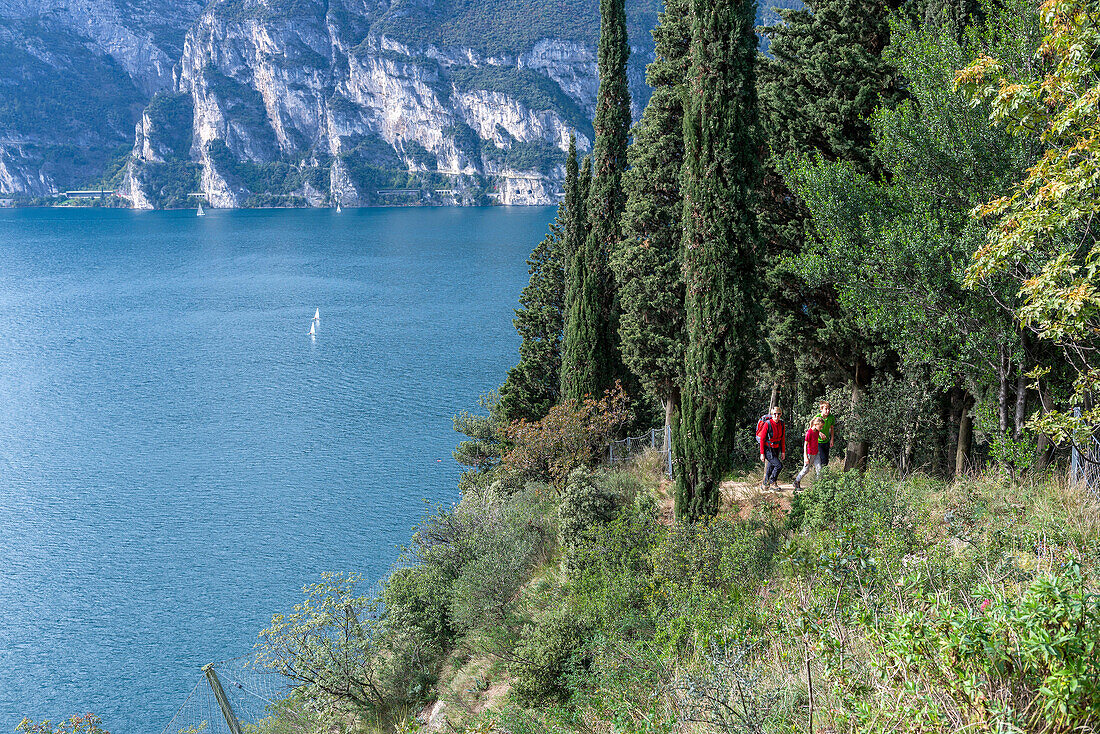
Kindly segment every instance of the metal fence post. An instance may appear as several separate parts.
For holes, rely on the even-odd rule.
[[[667,467],[668,475],[671,479],[673,475],[672,456],[673,451],[670,426],[666,425],[664,430],[665,444],[667,447]]]

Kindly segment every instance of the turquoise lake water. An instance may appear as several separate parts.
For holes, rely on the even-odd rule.
[[[0,731],[11,731],[22,717],[61,719],[75,713],[96,712],[112,734],[158,734],[197,681],[201,665],[247,653],[273,612],[287,611],[322,571],[357,571],[373,582],[385,575],[429,502],[457,500],[452,415],[501,383],[519,345],[510,320],[527,276],[525,260],[553,217],[552,208],[397,209],[330,211],[159,212],[0,209]],[[316,308],[321,320],[315,340],[306,335]]]

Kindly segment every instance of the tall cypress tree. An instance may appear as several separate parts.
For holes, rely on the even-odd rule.
[[[566,322],[577,292],[578,280],[576,254],[583,251],[587,230],[587,209],[586,182],[582,180],[578,168],[575,135],[571,134],[569,149],[566,165],[566,177],[564,189],[565,222],[563,236],[563,254],[565,269],[565,291],[564,310]]]
[[[622,222],[623,240],[611,258],[620,306],[619,334],[624,362],[665,409],[666,426],[670,424],[678,403],[684,363],[684,293],[681,269],[681,244],[683,204],[680,181],[684,155],[683,132],[683,99],[690,62],[691,29],[688,0],[667,0],[654,34],[656,58],[647,68],[647,81],[654,91],[639,123],[635,126],[628,154],[629,168],[622,179],[627,201]]]
[[[627,145],[631,119],[630,100],[626,71],[629,54],[624,0],[600,0],[601,29],[597,56],[599,79],[594,126],[595,138],[592,156],[592,174],[587,203],[589,227],[582,252],[575,253],[569,275],[569,309],[566,320],[562,372],[563,397],[578,399],[586,395],[596,395],[612,385],[615,377],[624,377],[615,326],[616,317],[613,285],[608,262],[610,253],[620,240],[620,222],[625,202],[621,178],[627,162]]]
[[[755,249],[758,241],[753,195],[760,174],[756,134],[758,123],[754,68],[757,44],[754,28],[755,8],[754,0],[692,0],[692,63],[684,123],[685,161],[683,172],[684,210],[683,246],[687,340],[681,410],[674,427],[677,464],[676,514],[689,521],[717,513],[721,475],[728,468],[747,370],[757,346],[759,315],[756,297]]]
[[[527,260],[530,276],[529,284],[523,290],[513,323],[522,340],[519,350],[520,362],[510,370],[500,390],[499,412],[506,422],[521,419],[532,421],[540,419],[558,402],[560,391],[561,342],[563,333],[564,303],[564,233],[568,212],[564,201],[558,208],[556,220],[550,225],[549,231]],[[574,151],[573,162],[573,183],[575,187],[577,174]]]

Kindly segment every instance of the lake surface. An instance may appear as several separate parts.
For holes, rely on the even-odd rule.
[[[112,734],[159,734],[197,681],[201,665],[247,653],[273,612],[286,611],[323,571],[356,571],[372,582],[384,576],[425,511],[424,499],[437,503],[457,500],[451,417],[501,382],[518,355],[511,318],[527,276],[525,260],[553,217],[553,209],[394,209],[322,211],[156,212],[108,210],[0,210],[0,731],[11,731],[22,717],[59,719],[75,713],[96,712]],[[316,339],[307,335],[315,307],[321,310]]]

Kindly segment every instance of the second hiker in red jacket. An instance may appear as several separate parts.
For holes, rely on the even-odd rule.
[[[783,411],[776,405],[771,411],[771,415],[764,430],[759,433],[760,457],[765,466],[764,489],[778,489],[778,477],[782,467],[782,463],[785,458],[785,426],[781,418]]]

